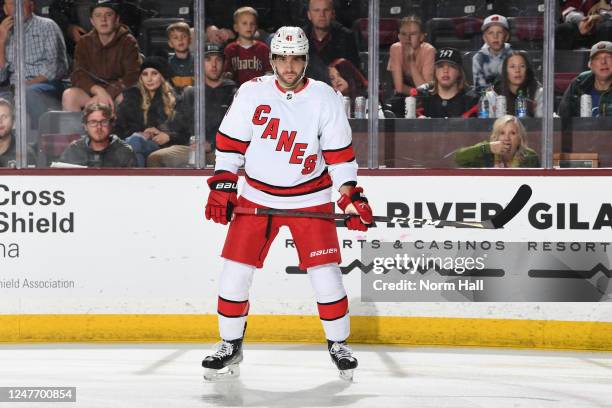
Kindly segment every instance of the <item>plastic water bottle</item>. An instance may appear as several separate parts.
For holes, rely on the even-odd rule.
[[[519,90],[518,95],[515,101],[515,109],[516,117],[521,118],[523,118],[527,116],[527,114],[526,99],[522,90]]]
[[[481,118],[489,118],[490,116],[490,104],[486,94],[486,91],[483,90],[481,96],[479,100],[479,106],[478,117]]]

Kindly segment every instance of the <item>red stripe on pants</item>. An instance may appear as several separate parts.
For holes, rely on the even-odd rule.
[[[244,301],[231,301],[218,297],[218,314],[227,317],[232,318],[243,317],[248,315],[249,308],[249,304],[248,300]]]
[[[348,300],[346,296],[341,299],[337,301],[328,303],[317,303],[319,314],[321,320],[335,320],[341,318],[347,314],[348,310]]]

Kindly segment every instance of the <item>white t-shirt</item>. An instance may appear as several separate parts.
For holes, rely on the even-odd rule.
[[[357,165],[352,144],[351,130],[343,108],[342,96],[325,83],[307,78],[304,87],[297,92],[285,92],[278,84],[274,76],[263,76],[244,83],[239,89],[219,128],[216,139],[216,171],[229,171],[235,174],[244,164],[247,177],[242,194],[248,200],[267,207],[284,209],[308,207],[331,202],[331,187],[337,189],[346,182],[357,180]]]

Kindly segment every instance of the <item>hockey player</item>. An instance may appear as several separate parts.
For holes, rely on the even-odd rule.
[[[270,61],[275,75],[256,78],[242,85],[219,128],[216,138],[216,157],[215,174],[207,180],[211,190],[206,207],[206,218],[222,224],[231,222],[222,253],[225,262],[219,280],[218,316],[221,339],[215,353],[206,357],[202,363],[207,381],[239,374],[238,365],[242,360],[242,345],[249,305],[249,289],[255,268],[261,268],[271,244],[282,225],[289,228],[297,249],[301,268],[306,269],[317,298],[318,311],[328,342],[328,350],[343,379],[350,379],[357,362],[346,342],[350,331],[347,298],[339,265],[341,260],[334,220],[232,214],[233,207],[294,209],[300,211],[333,212],[332,187],[340,191],[339,207],[346,213],[357,214],[345,223],[349,229],[365,231],[372,222],[372,212],[361,187],[357,187],[357,165],[352,145],[351,132],[344,110],[341,96],[326,84],[304,77],[308,61],[308,41],[302,29],[295,27],[281,27],[274,35],[271,44]],[[238,168],[245,165],[246,181],[241,196],[237,197]]]

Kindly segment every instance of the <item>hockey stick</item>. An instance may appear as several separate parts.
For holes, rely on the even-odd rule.
[[[379,216],[374,216],[374,222],[394,223],[416,227],[430,225],[438,228],[447,227],[463,228],[496,229],[501,228],[516,216],[527,203],[533,193],[529,185],[523,184],[519,188],[514,196],[505,208],[490,220],[476,221],[456,221],[433,219],[428,219]],[[279,209],[255,208],[237,207],[233,209],[234,214],[294,217],[332,219],[344,220],[358,215],[348,214],[298,211]]]

